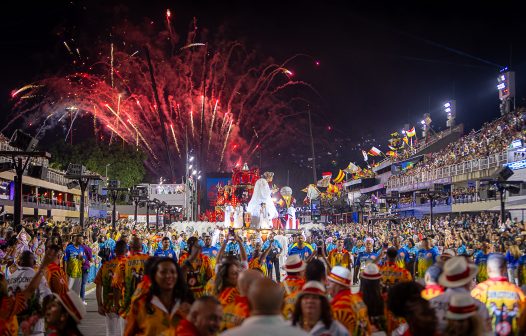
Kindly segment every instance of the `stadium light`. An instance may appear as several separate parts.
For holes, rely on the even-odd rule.
[[[196,169],[195,171],[194,169],[192,172],[192,175],[196,175],[197,173]]]
[[[448,102],[444,104],[445,109],[446,108],[450,108],[451,107],[451,103],[449,102]]]
[[[425,120],[422,120],[419,122],[423,125],[425,125]]]
[[[456,104],[455,100],[452,100],[447,102],[443,105],[444,107],[444,111],[447,113],[447,117],[446,126],[450,128],[450,129],[454,126],[454,122],[456,114]]]
[[[192,162],[194,158],[192,155],[189,159],[189,162]]]

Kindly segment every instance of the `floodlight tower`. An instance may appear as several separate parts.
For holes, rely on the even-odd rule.
[[[512,108],[515,109],[515,74],[513,71],[509,71],[507,67],[504,67],[501,71],[497,79],[497,89],[499,93],[501,115],[511,112]]]
[[[450,128],[450,129],[454,126],[455,122],[456,112],[456,101],[454,100],[449,100],[443,105],[444,109],[444,111],[447,115],[447,119],[446,126]]]

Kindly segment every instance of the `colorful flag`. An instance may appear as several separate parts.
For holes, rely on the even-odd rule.
[[[380,156],[380,155],[382,152],[377,148],[373,146],[369,151],[368,154],[372,156]]]
[[[364,161],[368,162],[366,161],[368,161],[368,157],[367,153],[363,150],[362,149],[362,154],[364,158]]]
[[[330,185],[330,180],[332,176],[332,173],[330,172],[323,172],[322,175],[322,179],[317,182],[317,186],[320,187],[328,187],[329,183]]]
[[[344,171],[341,170],[340,169],[338,174],[333,180],[334,183],[339,183],[343,182],[344,178],[345,178],[345,174]]]
[[[407,144],[405,145],[409,145],[409,140],[407,136],[406,135],[403,139],[403,141]]]
[[[412,137],[416,135],[415,127],[412,127],[410,130],[406,131],[406,135],[409,137]]]
[[[396,158],[397,156],[397,152],[395,151],[389,150],[391,151],[387,151],[386,154],[388,156],[393,157],[391,158]]]
[[[352,174],[356,173],[359,169],[358,165],[357,167],[353,162],[350,162],[348,166],[344,170],[344,172]]]

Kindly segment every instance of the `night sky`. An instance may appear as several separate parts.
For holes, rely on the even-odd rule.
[[[524,98],[526,65],[525,23],[517,2],[474,2],[470,5],[459,6],[459,2],[414,2],[391,1],[385,2],[317,1],[122,1],[106,1],[26,1],[10,2],[10,8],[2,11],[0,20],[2,39],[0,95],[1,121],[8,120],[10,107],[9,94],[13,89],[47,74],[54,74],[64,70],[69,59],[58,33],[65,31],[98,38],[106,37],[113,21],[124,18],[139,22],[146,17],[161,22],[168,7],[175,15],[176,32],[184,32],[195,15],[199,25],[212,31],[222,26],[229,38],[241,40],[265,56],[273,56],[278,62],[297,53],[308,54],[321,63],[317,67],[310,61],[297,62],[293,69],[296,78],[310,82],[320,93],[323,98],[317,98],[316,124],[324,127],[314,136],[330,140],[332,147],[338,138],[342,148],[320,148],[320,169],[343,169],[350,160],[360,160],[355,146],[364,139],[375,139],[380,148],[385,148],[388,134],[402,128],[405,123],[416,124],[426,112],[431,113],[435,130],[445,128],[445,114],[440,107],[448,99],[457,99],[457,122],[463,122],[468,130],[499,116],[496,77],[501,66],[508,66],[516,72],[518,103]],[[295,170],[293,184],[299,185],[313,176],[305,164],[295,159],[294,165],[286,166],[267,162],[264,167]],[[299,153],[304,159],[310,155],[306,153]],[[290,158],[290,152],[282,155]],[[336,166],[329,163],[334,159]]]

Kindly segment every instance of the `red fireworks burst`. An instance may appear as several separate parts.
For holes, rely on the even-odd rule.
[[[187,144],[200,158],[207,171],[228,170],[240,161],[249,161],[254,149],[261,146],[278,150],[298,135],[298,127],[304,128],[295,110],[314,90],[308,83],[291,79],[286,66],[301,55],[296,55],[277,65],[269,59],[263,60],[254,52],[248,50],[239,42],[216,37],[205,42],[198,35],[196,22],[184,43],[172,30],[173,13],[166,11],[166,30],[158,32],[148,28],[126,24],[115,30],[111,42],[94,47],[98,60],[84,70],[42,79],[13,92],[16,115],[2,130],[3,131],[19,119],[30,119],[34,125],[39,125],[38,134],[42,134],[67,120],[74,106],[74,119],[91,117],[95,137],[114,141],[119,138],[144,150],[148,155],[147,165],[157,171],[169,168],[168,159],[185,157]],[[145,50],[151,55],[159,102],[155,98]],[[288,90],[294,86],[310,87],[310,90]]]

